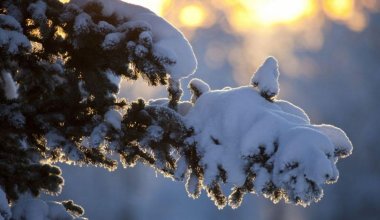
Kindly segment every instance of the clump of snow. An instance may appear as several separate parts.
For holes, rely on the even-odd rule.
[[[344,132],[344,131],[339,128],[329,125],[324,124],[320,125],[317,125],[314,127],[324,134],[327,135],[334,145],[335,146],[335,150],[334,154],[337,156],[342,157],[346,157],[351,154],[353,149],[352,144],[348,137],[347,136]]]
[[[12,219],[43,220],[75,220],[73,219],[81,220],[79,219],[85,220],[86,218],[80,217],[76,218],[69,213],[61,203],[57,202],[46,202],[40,199],[33,198],[27,197],[29,196],[24,196],[17,201],[12,207]]]
[[[57,59],[55,63],[51,64],[50,67],[53,71],[58,73],[59,74],[63,74],[65,70],[64,69],[64,64],[62,60],[61,59]]]
[[[77,34],[86,33],[88,33],[90,29],[91,24],[92,26],[92,21],[91,16],[84,12],[82,12],[75,18],[74,27],[73,25],[74,30]]]
[[[48,219],[55,220],[72,220],[73,218],[66,210],[64,206],[61,203],[57,202],[50,201],[45,203],[48,205],[49,211],[47,217]]]
[[[273,57],[268,57],[265,61],[256,71],[253,76],[251,80],[251,84],[255,87],[257,87],[260,93],[264,96],[270,99],[279,94],[279,85],[278,81],[279,75],[278,64],[277,60]]]
[[[41,20],[46,20],[46,12],[47,6],[45,2],[40,0],[36,2],[29,5],[28,9],[29,13],[31,13],[33,19],[43,21]]]
[[[23,137],[19,139],[19,143],[20,149],[25,150],[27,150],[28,146],[27,138],[25,137]]]
[[[148,150],[150,149],[150,144],[153,143],[157,143],[162,140],[164,132],[164,131],[160,126],[154,125],[152,125],[148,127],[146,133],[148,134],[140,141],[140,145]]]
[[[186,101],[182,101],[178,103],[177,108],[177,113],[178,113],[183,116],[185,116],[193,106],[194,105],[190,102]],[[167,98],[161,98],[159,99],[152,99],[148,101],[148,106],[163,106],[168,107],[169,105],[169,99]]]
[[[59,132],[53,131],[52,130],[45,134],[46,143],[47,147],[53,149],[59,147],[61,147],[65,144],[66,140],[67,139],[58,133]]]
[[[6,15],[1,15],[0,18],[0,49],[5,49],[6,52],[12,55],[16,54],[20,52],[20,49],[30,49],[31,47],[30,41],[28,39],[22,32],[22,30],[21,26],[15,19],[10,16]]]
[[[194,105],[190,102],[184,101],[179,103],[178,103],[177,107],[177,111],[180,115],[184,116],[187,115],[187,114],[193,106]]]
[[[103,21],[99,21],[98,26],[97,24],[98,29],[102,32],[115,32],[116,30],[116,28],[112,25],[107,22]]]
[[[13,17],[8,15],[0,14],[0,27],[3,27],[8,28],[20,32],[23,30],[19,22]]]
[[[300,108],[288,102],[281,100],[270,100],[262,96],[262,90],[258,91],[250,86],[208,91],[208,87],[196,80],[194,84],[201,91],[205,91],[198,98],[193,107],[185,117],[187,125],[194,129],[195,135],[194,139],[197,145],[197,151],[202,157],[201,164],[205,169],[203,184],[210,186],[219,178],[221,168],[227,172],[227,182],[239,187],[244,185],[247,176],[246,169],[249,163],[250,169],[256,176],[254,187],[255,191],[262,194],[276,202],[280,199],[273,192],[274,188],[280,189],[283,194],[279,194],[287,201],[302,205],[307,205],[314,201],[318,201],[323,195],[321,184],[335,182],[338,178],[338,171],[336,167],[337,159],[349,155],[352,150],[352,144],[342,130],[330,125],[313,125],[304,111]],[[267,80],[262,74],[272,74],[277,71],[277,63],[274,58],[269,58],[259,70],[258,80],[264,88],[272,89],[277,87],[268,87]]]
[[[304,110],[293,104],[287,101],[283,100],[276,100],[275,104],[281,108],[282,110],[283,111],[288,113],[299,117],[303,119],[307,122],[310,123],[310,120],[308,116],[305,112]]]
[[[85,86],[85,82],[82,80],[81,79],[78,83],[78,88],[82,98],[83,99],[85,100],[89,95],[90,94],[86,91]]]
[[[197,61],[193,52],[191,45],[181,32],[164,19],[158,16],[153,12],[146,8],[117,0],[96,0],[98,2],[102,3],[104,7],[103,12],[104,16],[109,16],[115,13],[115,14],[121,18],[128,18],[129,20],[128,25],[134,28],[136,25],[144,23],[145,28],[148,23],[152,34],[153,50],[154,55],[158,57],[167,57],[175,62],[170,64],[166,64],[165,68],[173,79],[177,80],[190,75],[194,73],[197,65]],[[85,15],[82,15],[76,19],[75,26],[77,31],[85,30],[89,22],[89,17]],[[73,0],[71,3],[81,6],[87,3],[95,0]],[[143,32],[142,39],[147,39],[147,34]],[[124,32],[119,27],[118,32]]]
[[[198,98],[200,96],[204,93],[210,91],[210,88],[208,84],[202,80],[197,78],[194,78],[189,82],[188,87],[190,90],[192,94],[191,98],[191,102],[194,103]]]
[[[49,208],[47,204],[43,201],[39,199],[22,198],[17,201],[17,202],[12,208],[12,218],[15,219],[32,219],[30,220],[39,219],[47,219],[48,214],[49,212]]]
[[[183,180],[187,171],[188,166],[185,159],[183,158],[185,157],[180,157],[177,159],[176,166],[177,166],[174,174],[175,179],[181,181]]]
[[[3,87],[5,94],[6,98],[9,99],[17,99],[18,95],[18,86],[14,80],[12,76],[9,72],[2,71],[2,75]]]
[[[122,32],[130,32],[130,31],[138,29],[143,30],[151,30],[152,28],[152,26],[148,23],[142,20],[130,20],[127,22],[122,24],[117,27],[117,31]]]
[[[90,145],[89,147],[95,148],[100,146],[100,145],[104,143],[104,139],[108,130],[107,126],[103,123],[101,123],[93,129],[92,134],[91,132],[89,143],[90,141]]]
[[[148,53],[149,51],[147,48],[140,44],[138,44],[137,46],[136,44],[135,51],[135,55],[141,58],[145,57]]]
[[[107,79],[119,89],[120,89],[122,78],[121,80],[121,76],[116,75],[115,73],[108,69],[108,70],[105,71],[105,73],[107,77]]]
[[[121,128],[121,126],[122,116],[120,112],[114,109],[109,109],[105,114],[104,118],[105,122],[109,123],[114,128],[117,130],[120,130]]]
[[[139,43],[145,46],[151,46],[153,44],[153,40],[152,33],[151,31],[143,31],[139,36]]]
[[[11,212],[10,208],[8,204],[8,199],[7,201],[6,195],[2,189],[0,187],[0,219],[4,219],[7,220],[11,218]]]
[[[126,36],[122,33],[116,32],[112,33],[107,34],[102,44],[102,47],[106,50],[114,49],[123,39]]]
[[[169,61],[174,63],[176,62],[178,58],[176,54],[172,50],[168,50],[168,49],[159,45],[155,44],[153,47],[153,55],[158,58],[161,59],[165,58],[169,60]],[[175,77],[172,79],[183,78],[181,77]],[[186,77],[185,75],[182,77]],[[173,75],[172,73],[171,75]]]

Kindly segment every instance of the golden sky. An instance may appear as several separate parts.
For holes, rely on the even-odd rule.
[[[361,31],[366,25],[366,18],[363,12],[366,10],[378,10],[379,3],[375,0],[279,0],[210,0],[206,1],[196,0],[179,1],[169,0],[126,0],[124,1],[142,5],[163,16],[173,23],[177,26],[183,26],[191,28],[206,27],[213,23],[214,14],[216,9],[224,11],[229,21],[236,30],[242,30],[253,27],[262,26],[288,25],[301,22],[306,19],[316,19],[322,15],[324,15],[331,19],[347,24],[352,30]]]
[[[367,26],[369,13],[380,12],[380,0],[122,0],[135,4],[141,5],[150,9],[167,20],[182,31],[188,39],[193,40],[198,30],[207,30],[215,26],[222,28],[225,33],[232,35],[241,39],[238,43],[230,44],[223,43],[223,37],[214,39],[206,44],[203,42],[204,51],[200,54],[196,54],[199,59],[204,59],[206,64],[211,71],[222,67],[225,63],[229,63],[232,68],[234,80],[239,84],[244,84],[249,79],[253,72],[267,56],[272,55],[277,57],[281,64],[280,68],[291,77],[296,77],[302,74],[306,76],[316,73],[313,61],[306,58],[298,57],[294,54],[297,47],[312,51],[319,51],[324,44],[324,27],[331,21],[345,26],[354,32],[363,31]]]

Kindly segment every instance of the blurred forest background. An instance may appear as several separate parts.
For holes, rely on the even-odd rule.
[[[337,164],[341,174],[337,184],[324,186],[325,195],[322,201],[307,208],[297,207],[282,203],[275,205],[265,199],[255,195],[246,196],[242,206],[234,211],[228,207],[220,212],[203,192],[201,199],[195,200],[188,197],[183,184],[165,179],[150,168],[140,165],[132,169],[120,169],[111,173],[100,168],[77,168],[64,165],[62,168],[66,183],[60,199],[73,199],[84,207],[90,220],[110,219],[119,220],[137,220],[160,219],[170,220],[237,219],[254,219],[261,220],[282,219],[286,220],[349,219],[374,220],[380,218],[380,149],[378,145],[380,141],[380,100],[380,1],[375,0],[165,0],[126,0],[126,1],[146,6],[168,20],[183,31],[192,44],[199,62],[198,70],[194,76],[202,79],[209,83],[212,89],[220,89],[226,86],[248,85],[249,79],[257,67],[268,56],[273,54],[280,62],[280,98],[288,100],[301,107],[308,113],[313,123],[327,123],[336,125],[346,131],[354,146],[353,155]],[[120,96],[132,101],[141,96],[147,99],[167,96],[165,88],[149,87],[142,81],[132,82],[124,80]],[[182,81],[185,90],[189,79]],[[188,90],[182,99],[189,99]]]

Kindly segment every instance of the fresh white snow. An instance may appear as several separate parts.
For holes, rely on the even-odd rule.
[[[270,182],[283,189],[288,198],[302,199],[302,206],[321,199],[322,193],[321,184],[334,182],[340,177],[336,165],[337,159],[351,154],[353,145],[342,130],[331,125],[313,125],[305,112],[300,108],[287,101],[273,99],[279,92],[279,67],[276,59],[270,56],[257,70],[253,76],[249,85],[236,88],[227,87],[221,90],[211,90],[208,84],[199,79],[190,80],[189,87],[192,93],[191,102],[179,102],[178,111],[185,119],[187,125],[196,131],[193,139],[197,144],[197,150],[202,156],[201,163],[205,170],[204,185],[211,185],[219,174],[221,166],[226,172],[228,182],[236,186],[242,186],[247,178],[245,168],[249,158],[265,155],[268,159],[263,164],[255,163],[250,169],[256,174],[255,187],[256,192],[262,192]],[[129,42],[128,46],[135,49],[135,55],[142,58],[152,49],[155,56],[168,58],[175,62],[166,66],[173,82],[193,74],[197,66],[197,62],[190,44],[179,30],[162,18],[145,8],[135,5],[113,0],[96,0],[104,5],[103,15],[110,15],[114,13],[123,18],[128,18],[128,22],[117,27],[102,21],[97,24],[99,30],[113,31],[105,37],[101,46],[106,50],[114,48],[125,36],[124,32],[137,27],[142,27],[148,30],[142,32],[137,43]],[[73,219],[60,203],[47,202],[37,199],[21,199],[12,207],[13,219]],[[0,15],[0,47],[10,55],[15,55],[23,49],[30,49],[30,42],[22,32],[20,23],[11,16]],[[110,127],[121,131],[122,114],[114,108],[105,113],[104,118],[93,130],[90,136],[83,139],[83,147],[99,147],[104,141],[105,136]],[[16,99],[18,86],[10,73],[2,70],[0,83],[7,99]],[[90,25],[94,25],[89,15],[83,12],[75,18],[74,29],[78,34],[88,32]],[[46,5],[42,0],[31,4],[28,9],[34,19],[45,19]],[[156,125],[151,125],[147,130],[150,139],[142,140],[141,144],[162,140],[163,129]],[[4,192],[0,188],[0,220],[10,218],[11,212]],[[62,145],[65,140],[59,133],[52,131],[46,134],[47,146],[51,148]],[[108,81],[120,88],[120,77],[109,71],[105,71]],[[176,176],[185,176],[186,162],[179,158]],[[198,180],[194,174],[187,173],[190,177],[188,184],[189,191],[195,191]],[[150,100],[148,106],[168,105],[169,99]],[[85,90],[84,81],[79,81],[78,86],[84,100],[89,93]],[[15,113],[19,119],[17,127],[26,123],[23,115]],[[92,0],[73,0],[73,4],[82,5]],[[56,64],[57,72],[64,72],[61,64]],[[180,84],[175,84],[176,90],[180,90]],[[0,114],[8,114],[4,109]],[[75,157],[74,150],[70,156]]]
[[[29,196],[23,196],[11,207],[12,213],[12,219],[17,219],[17,220],[21,219],[32,220],[84,220],[87,218],[80,217],[76,218],[67,212],[65,208],[61,203],[57,202],[50,201],[46,202],[40,199],[32,198]]]
[[[12,218],[15,219],[26,219],[35,220],[39,219],[42,220],[46,220],[49,212],[49,206],[43,201],[39,199],[25,198],[20,198],[17,202],[12,208]]]
[[[176,80],[193,74],[197,66],[197,61],[193,52],[191,45],[181,32],[164,19],[158,16],[153,12],[146,8],[117,0],[96,0],[104,5],[103,14],[106,15],[110,15],[114,13],[121,17],[128,18],[129,20],[128,25],[134,27],[134,26],[143,24],[145,28],[147,23],[151,29],[153,45],[153,51],[156,56],[166,56],[171,59],[175,60],[175,64],[166,66],[166,67],[172,79]],[[76,20],[75,25],[75,29],[80,32],[84,30],[85,31],[87,26],[89,23],[89,17],[85,14],[81,14]],[[71,2],[80,6],[94,0],[75,0]],[[147,33],[143,33],[142,39],[146,39]],[[122,32],[122,30],[118,27],[118,31]]]
[[[204,184],[210,185],[219,173],[218,165],[222,167],[227,173],[229,183],[238,186],[243,186],[246,176],[244,169],[248,158],[253,158],[265,154],[269,159],[263,164],[254,164],[251,169],[257,174],[255,188],[259,194],[270,182],[285,190],[287,197],[293,200],[301,199],[300,205],[307,205],[312,201],[320,200],[322,194],[321,184],[335,182],[339,175],[336,166],[337,159],[351,154],[352,144],[342,130],[330,125],[313,125],[304,111],[300,108],[286,101],[280,100],[267,100],[263,93],[250,86],[207,91],[207,86],[198,83],[197,88],[205,88],[203,93],[196,101],[193,107],[185,117],[188,126],[194,128],[196,135],[194,139],[198,144],[197,149],[202,156],[201,162],[205,170]],[[277,71],[277,63],[274,58],[269,58],[259,69],[256,74],[261,89],[278,92]],[[272,166],[274,170],[268,171],[267,166]],[[201,82],[194,79],[192,82]]]
[[[64,206],[60,203],[52,201],[46,202],[49,208],[49,211],[47,217],[50,220],[72,220],[73,218],[66,210]]]
[[[121,129],[121,125],[122,117],[121,113],[114,109],[110,109],[105,113],[104,120],[111,125],[113,125],[111,126],[117,130],[119,130]]]
[[[31,48],[31,46],[30,42],[25,35],[22,34],[20,30],[17,26],[15,26],[15,30],[11,30],[3,29],[1,23],[0,25],[0,48],[4,48],[9,55],[14,55],[19,53],[21,48],[22,49],[27,49]],[[11,16],[6,16],[9,17]]]
[[[265,61],[256,71],[253,76],[251,80],[251,84],[255,87],[257,87],[260,92],[260,93],[265,94],[269,97],[271,97],[276,96],[279,92],[279,85],[278,81],[279,75],[278,64],[277,60],[273,57],[268,57]]]
[[[196,99],[201,95],[206,92],[210,91],[210,89],[209,85],[200,79],[196,78],[193,78],[189,83],[188,87],[191,91],[192,92],[191,101],[193,103],[195,103]]]
[[[2,71],[3,87],[5,94],[6,98],[9,99],[16,99],[18,96],[18,86],[14,80],[12,76],[9,72]]]
[[[106,35],[105,39],[102,44],[102,46],[105,50],[109,50],[115,48],[123,39],[125,35],[123,33],[117,32],[113,32],[115,33],[110,33]]]
[[[96,26],[98,27],[100,31],[105,32],[115,32],[116,30],[116,28],[112,25],[104,21],[99,21],[98,25]]]

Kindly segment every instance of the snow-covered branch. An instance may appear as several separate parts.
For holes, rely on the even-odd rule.
[[[235,209],[240,205],[245,194],[250,193],[261,194],[275,202],[281,200],[305,206],[322,198],[322,184],[335,182],[338,178],[336,163],[338,159],[348,156],[352,150],[351,143],[343,131],[330,125],[313,125],[304,111],[290,103],[276,98],[279,92],[279,67],[276,59],[270,56],[256,72],[247,86],[212,91],[208,84],[199,79],[191,80],[188,87],[192,94],[191,101],[181,101],[182,91],[180,79],[191,75],[195,71],[197,63],[190,44],[179,31],[162,18],[145,8],[115,0],[74,0],[67,4],[63,4],[56,0],[6,0],[0,2],[0,141],[0,219],[19,219],[28,218],[29,210],[41,210],[35,213],[48,219],[74,218],[82,214],[79,207],[71,202],[51,203],[36,199],[40,192],[55,194],[60,193],[63,182],[60,169],[52,164],[63,162],[73,164],[101,166],[113,171],[118,165],[113,154],[119,154],[123,167],[131,167],[140,162],[147,164],[171,179],[184,182],[189,196],[198,198],[203,189],[220,209],[228,204]],[[121,78],[136,80],[140,76],[151,85],[167,85],[168,98],[146,102],[141,99],[131,103],[117,97]],[[232,187],[231,193],[223,193],[222,184]],[[6,203],[12,203],[12,211]]]
[[[307,114],[300,108],[284,100],[278,100],[272,95],[268,96],[268,88],[275,88],[271,94],[277,94],[278,87],[278,63],[273,57],[269,57],[259,69],[253,77],[255,84],[236,88],[229,88],[221,90],[210,90],[209,86],[199,79],[195,79],[190,82],[189,87],[193,93],[192,104],[185,102],[179,103],[187,108],[184,115],[177,114],[178,120],[183,120],[186,125],[188,134],[184,142],[180,144],[177,162],[178,169],[176,179],[186,176],[189,195],[197,198],[202,187],[220,209],[228,203],[233,209],[239,206],[244,195],[249,192],[261,194],[276,203],[282,199],[288,202],[306,206],[312,202],[320,200],[323,194],[322,185],[326,183],[333,183],[337,181],[339,175],[336,166],[337,159],[351,155],[352,145],[344,132],[340,129],[330,125],[315,125],[311,124]],[[152,139],[155,134],[149,128],[154,125],[156,130],[161,130],[167,133],[173,129],[163,129],[159,124],[152,123],[138,141],[146,148],[145,140]],[[156,101],[150,103],[149,108],[161,109],[167,105],[167,101]],[[227,198],[221,189],[221,184],[227,184],[232,186],[232,192]],[[188,151],[191,147],[196,151],[192,154],[180,153]],[[169,133],[168,136],[178,141],[177,136]],[[196,164],[191,164],[195,156]],[[276,77],[272,77],[273,72],[277,73]],[[159,144],[161,139],[155,139]],[[166,124],[173,120],[166,120]]]

